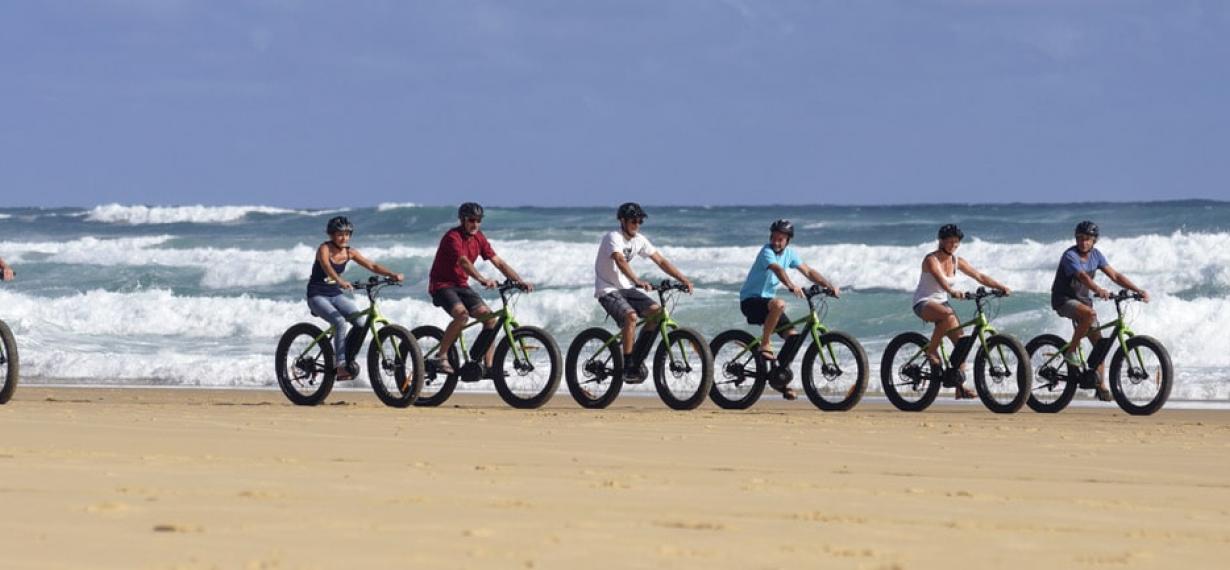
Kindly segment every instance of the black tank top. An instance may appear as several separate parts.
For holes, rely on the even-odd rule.
[[[306,294],[308,297],[317,296],[326,296],[330,297],[342,294],[342,289],[338,284],[330,282],[327,274],[317,259],[313,264],[312,272],[308,282]],[[330,261],[334,271],[340,277],[345,270],[350,259],[349,247],[346,248],[347,259],[339,264]]]

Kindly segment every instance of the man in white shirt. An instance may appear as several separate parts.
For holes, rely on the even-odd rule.
[[[629,202],[620,206],[616,215],[620,225],[620,230],[609,232],[602,240],[595,263],[595,296],[606,311],[621,327],[623,332],[622,343],[625,381],[634,382],[645,380],[640,373],[641,363],[631,361],[637,317],[651,317],[661,309],[660,305],[639,289],[652,290],[652,284],[638,277],[629,264],[637,256],[651,259],[666,273],[683,284],[690,295],[693,289],[692,282],[664,257],[656,249],[639,230],[647,215],[639,204]]]

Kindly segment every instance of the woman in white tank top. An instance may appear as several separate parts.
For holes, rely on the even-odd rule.
[[[948,336],[955,343],[962,337],[962,331],[958,329],[960,322],[948,301],[950,295],[959,299],[965,298],[965,293],[954,288],[958,270],[985,286],[1002,290],[1007,294],[1011,293],[1007,287],[990,277],[978,271],[964,259],[957,257],[956,252],[965,234],[954,224],[947,224],[939,229],[937,250],[926,255],[922,263],[920,278],[913,297],[913,309],[916,315],[935,326],[927,351],[928,358],[937,364],[940,360],[939,347],[946,332],[951,331]],[[960,385],[957,389],[957,398],[976,398],[976,393]]]

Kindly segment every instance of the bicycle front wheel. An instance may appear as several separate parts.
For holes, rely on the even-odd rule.
[[[412,337],[416,340],[424,362],[424,381],[418,396],[414,402],[414,406],[433,407],[441,405],[452,395],[459,379],[458,374],[448,374],[437,369],[435,359],[438,358],[439,346],[443,338],[443,331],[436,326],[424,325],[411,330]],[[454,371],[460,369],[460,356],[456,341],[448,352],[447,359]]]
[[[679,328],[669,331],[667,340],[659,344],[654,357],[653,373],[656,388],[661,399],[671,408],[677,410],[691,410],[703,403],[713,384],[713,360],[709,347],[700,333],[690,328]]]
[[[569,348],[565,366],[566,379],[569,391],[576,402],[583,407],[593,409],[607,408],[618,395],[623,385],[623,362],[620,343],[611,341],[613,335],[604,329],[595,327],[583,331],[574,339]]]
[[[809,400],[818,408],[825,411],[847,411],[856,405],[864,394],[868,380],[869,368],[865,351],[859,342],[851,336],[841,332],[833,331],[820,336],[821,345],[811,344],[805,354],[802,363],[802,382]]]
[[[987,338],[985,348],[979,351],[974,362],[975,387],[980,399],[989,410],[996,413],[1015,413],[1023,407],[1029,397],[1032,384],[1032,374],[1029,359],[1024,348],[1016,338],[1006,335],[998,334]]]
[[[1159,410],[1166,402],[1171,392],[1174,374],[1170,357],[1164,346],[1154,338],[1138,334],[1128,339],[1124,348],[1115,352],[1110,364],[1109,379],[1111,391],[1116,401],[1123,410],[1132,415],[1150,415]]]
[[[751,406],[761,397],[766,385],[767,363],[756,351],[748,348],[756,340],[753,335],[743,330],[733,329],[720,334],[709,344],[717,371],[709,396],[715,404],[724,409],[745,409]]]
[[[559,385],[561,370],[559,348],[549,333],[538,327],[523,326],[513,330],[511,342],[508,337],[503,338],[496,347],[493,358],[493,380],[498,393],[509,406],[521,409],[534,409],[546,404],[553,396]]]
[[[0,404],[5,404],[11,399],[19,380],[19,360],[15,337],[5,322],[0,321]]]
[[[275,357],[275,368],[279,386],[286,397],[296,405],[312,406],[320,403],[330,394],[335,378],[335,363],[331,337],[324,336],[320,328],[310,323],[298,323],[289,328],[282,336],[278,344]]]
[[[402,408],[410,406],[418,397],[424,382],[424,368],[423,359],[417,341],[409,331],[399,325],[389,325],[380,329],[369,347],[367,361],[369,379],[374,392],[380,400],[388,406]]]
[[[1054,334],[1044,334],[1030,340],[1026,347],[1034,380],[1031,387],[1027,405],[1037,413],[1057,413],[1067,407],[1077,391],[1079,368],[1068,365],[1063,359],[1062,350],[1066,341]]]
[[[881,363],[881,377],[882,387],[889,400],[899,409],[905,411],[922,411],[932,404],[937,396],[941,385],[939,368],[930,364],[923,352],[929,340],[921,334],[914,332],[907,332],[894,337],[885,350]]]

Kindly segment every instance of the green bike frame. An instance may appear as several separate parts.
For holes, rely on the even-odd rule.
[[[371,303],[367,309],[348,315],[347,319],[351,321],[360,316],[367,316],[367,327],[372,339],[377,339],[377,325],[387,325],[392,324],[390,320],[383,316],[373,298],[369,295]],[[333,337],[336,327],[331,326],[314,339],[299,355],[300,359],[304,357],[319,344],[327,341]],[[386,359],[383,343],[377,342],[376,345],[382,360]],[[392,343],[395,357],[400,359],[402,356],[396,343]]]
[[[1144,367],[1144,361],[1138,350],[1129,352],[1126,347],[1126,340],[1136,335],[1120,315],[1112,322],[1090,330],[1085,337],[1096,343],[1093,335],[1107,329],[1114,329],[1114,336],[1118,343],[1119,349],[1129,361],[1134,355],[1139,366]],[[1065,343],[1062,348],[1044,362],[1042,366],[1049,366],[1056,358],[1062,358],[1062,354],[1068,351],[1071,347],[1071,342]],[[1084,350],[1078,340],[1077,353],[1083,368],[1088,368],[1089,364],[1086,359]],[[1106,362],[1104,356],[1101,362]],[[1110,356],[1108,351],[1106,356]],[[1102,363],[1098,362],[1095,366]]]
[[[831,345],[823,345],[820,340],[821,336],[829,332],[828,328],[823,324],[814,307],[811,306],[810,314],[806,316],[785,324],[780,325],[774,330],[774,334],[779,334],[797,326],[804,325],[814,344],[825,350],[818,350],[822,365],[836,364],[837,360]],[[758,349],[763,339],[757,337],[732,357],[731,360],[737,360],[747,353]]]
[[[666,303],[662,302],[658,313],[638,320],[636,327],[656,327],[658,337],[670,347],[667,352],[671,365],[682,365],[686,367],[691,365],[687,358],[686,350],[681,346],[677,356],[673,346],[668,342],[670,330],[679,328],[679,324],[670,317]],[[606,341],[601,350],[610,350],[615,353],[613,346],[617,346],[623,337],[622,330]],[[649,355],[642,355],[643,359]]]
[[[497,318],[505,338],[515,339],[512,333],[514,329],[519,328],[519,324],[505,300],[504,306],[498,311],[491,312],[475,317],[463,327],[462,332],[475,326],[486,323]],[[529,360],[528,351],[520,341],[511,343],[515,359],[520,362]],[[464,336],[459,334],[457,339],[463,359],[470,360]],[[432,358],[441,348],[437,345],[423,355],[425,360]]]
[[[943,338],[954,332],[963,332],[966,327],[974,326],[974,335],[981,350],[989,355],[993,353],[987,351],[987,337],[997,335],[997,331],[990,323],[983,310],[981,297],[976,297],[976,313],[974,317],[945,332],[939,343],[939,349],[942,365],[948,369],[953,368],[954,364],[950,359],[948,351],[943,342]],[[921,357],[925,360],[926,346],[919,350],[907,361],[907,365],[912,364]],[[1001,365],[1008,360],[1003,352],[1004,348],[1000,345],[995,353],[999,356]],[[967,351],[960,362],[956,362],[954,366],[960,366],[969,355],[971,351]]]

